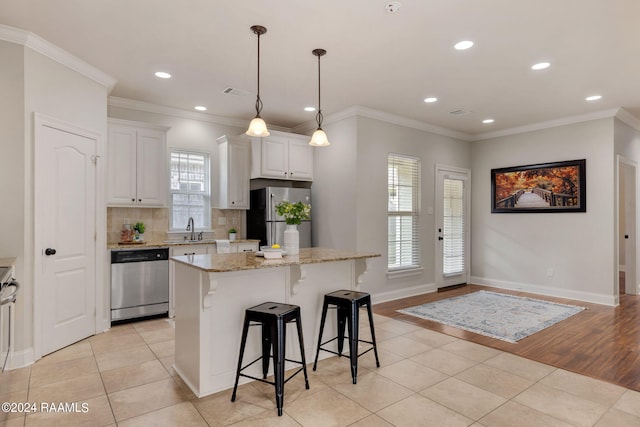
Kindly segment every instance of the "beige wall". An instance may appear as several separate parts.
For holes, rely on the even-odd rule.
[[[617,272],[615,261],[614,158],[613,127],[614,118],[609,118],[562,126],[476,142],[472,143],[473,175],[472,212],[472,282],[608,304],[612,304]],[[539,213],[491,214],[490,170],[496,168],[577,159],[586,159],[587,187],[587,213]],[[548,269],[553,269],[553,275],[547,275]]]
[[[3,194],[11,208],[2,210],[0,225],[0,256],[17,257],[16,276],[22,285],[16,304],[15,341],[14,364],[29,363],[33,358],[34,344],[34,273],[38,251],[34,246],[34,153],[34,143],[33,134],[35,113],[46,115],[94,132],[102,136],[97,151],[103,149],[106,132],[106,107],[107,89],[100,84],[23,45],[0,41],[0,55],[2,62],[0,69],[0,105],[2,148],[0,159],[0,170]],[[104,215],[96,212],[97,223],[100,230],[105,231]],[[98,264],[98,286],[102,285],[102,266]],[[109,297],[106,291],[100,298]],[[99,243],[104,243],[104,237]]]
[[[342,121],[323,126],[332,144],[329,148],[316,149],[314,166],[316,174],[313,186],[314,214],[314,240],[318,245],[346,249],[381,253],[382,257],[372,259],[363,290],[375,294],[376,302],[401,296],[434,289],[435,233],[434,214],[428,214],[428,207],[435,208],[435,164],[439,163],[463,168],[471,168],[470,143],[432,133],[379,120],[362,117],[352,117]],[[387,161],[389,152],[415,156],[421,158],[421,220],[422,260],[423,272],[416,276],[387,279]]]

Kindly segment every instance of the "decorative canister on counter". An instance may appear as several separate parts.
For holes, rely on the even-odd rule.
[[[133,230],[130,224],[128,223],[124,223],[121,230],[120,241],[120,242],[125,243],[132,242],[133,240]]]

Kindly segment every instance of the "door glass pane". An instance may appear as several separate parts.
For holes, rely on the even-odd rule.
[[[464,181],[448,178],[444,178],[443,183],[443,203],[444,207],[443,226],[443,275],[453,275],[465,272],[465,222],[464,217],[465,213],[464,204]]]

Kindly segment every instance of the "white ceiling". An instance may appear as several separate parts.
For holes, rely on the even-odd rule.
[[[303,107],[317,104],[317,58],[310,53],[315,47],[328,50],[322,58],[322,108],[325,118],[355,105],[366,107],[472,135],[481,134],[622,107],[640,118],[640,0],[401,0],[402,8],[392,15],[384,10],[388,0],[238,0],[230,1],[208,0],[0,0],[0,23],[27,30],[64,49],[118,80],[110,95],[193,111],[194,105],[205,105],[211,115],[248,120],[254,116],[257,40],[248,27],[259,23],[269,30],[261,39],[261,96],[264,103],[263,118],[270,124],[289,129],[314,120],[315,113],[304,112]],[[467,39],[475,42],[473,49],[457,52],[452,44]],[[250,91],[250,95],[236,96],[221,93],[227,86]],[[550,61],[552,67],[535,73],[529,66],[540,61]],[[172,73],[172,80],[160,80],[152,74],[160,69]],[[602,100],[590,104],[583,99],[590,94],[602,94]],[[472,112],[460,117],[448,113],[461,108]],[[423,102],[426,96],[437,96],[439,101],[430,105]],[[488,126],[480,122],[490,116],[496,123]]]

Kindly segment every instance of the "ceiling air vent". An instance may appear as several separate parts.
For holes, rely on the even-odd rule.
[[[250,95],[251,93],[248,91],[241,89],[234,88],[230,87],[228,87],[221,91],[225,94],[240,96]]]
[[[461,108],[449,112],[450,115],[455,116],[461,116],[466,115],[471,113],[472,112],[463,108]]]

